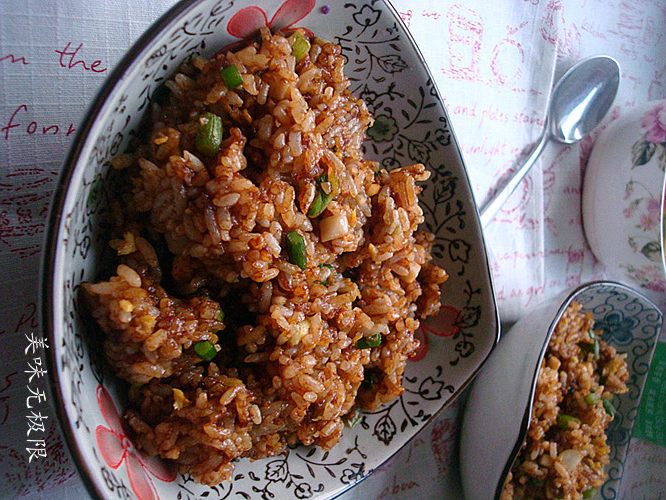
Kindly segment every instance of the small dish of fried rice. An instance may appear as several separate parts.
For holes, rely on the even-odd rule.
[[[619,354],[616,349],[599,339],[601,332],[594,329],[594,319],[591,312],[583,313],[579,303],[572,302],[558,322],[540,367],[527,437],[506,481],[501,499],[530,498],[593,498],[606,480],[605,467],[608,463],[610,449],[606,442],[606,432],[615,415],[615,409],[612,402],[615,396],[629,391],[626,384],[629,375],[626,363],[626,354]]]
[[[661,313],[649,300],[626,286],[611,282],[594,282],[577,288],[565,297],[556,297],[531,310],[506,333],[495,354],[476,380],[467,400],[462,428],[460,454],[463,485],[468,498],[522,499],[571,499],[606,498],[618,489],[624,455],[647,373],[639,366],[648,366],[661,328]],[[478,477],[487,477],[488,481],[478,481]]]

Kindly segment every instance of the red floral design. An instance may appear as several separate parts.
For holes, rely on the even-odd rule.
[[[106,423],[109,427],[98,425],[95,431],[95,435],[98,447],[106,464],[113,469],[118,469],[125,460],[131,488],[139,500],[157,500],[159,496],[150,475],[162,481],[173,482],[176,478],[176,471],[174,467],[167,465],[157,457],[150,457],[140,452],[136,451],[123,430],[121,419],[113,402],[108,392],[103,386],[99,385],[96,392],[98,405]]]
[[[660,103],[644,115],[641,119],[641,124],[642,128],[647,130],[646,135],[646,139],[648,142],[658,144],[666,141],[666,104]]]
[[[442,306],[438,314],[425,320],[421,325],[421,328],[427,333],[442,337],[452,337],[459,333],[458,320],[460,316],[460,311],[454,307],[450,306]]]
[[[413,361],[418,361],[424,358],[428,350],[428,340],[426,335],[422,328],[418,328],[415,333],[414,337],[419,340],[420,343],[419,348],[409,357]]]
[[[246,7],[238,11],[230,20],[227,26],[228,33],[237,38],[245,39],[252,38],[260,28],[266,26],[274,30],[296,30],[292,26],[303,18],[312,11],[315,5],[315,0],[286,0],[275,13],[269,22],[266,13],[262,8],[255,6]],[[304,28],[300,28],[305,30],[308,34],[312,36],[311,31]]]
[[[452,337],[458,334],[460,329],[458,325],[460,316],[460,311],[452,306],[441,306],[440,310],[437,315],[421,322],[420,328],[415,332],[415,336],[420,342],[420,346],[418,350],[413,353],[410,359],[416,361],[423,359],[428,351],[428,341],[426,333],[441,337]]]

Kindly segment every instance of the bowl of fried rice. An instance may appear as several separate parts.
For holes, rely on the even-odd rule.
[[[331,3],[309,0],[238,2],[204,0],[176,4],[135,43],[105,83],[78,132],[55,196],[44,263],[43,323],[50,347],[50,373],[58,414],[72,455],[92,496],[149,498],[262,497],[329,498],[356,484],[398,451],[471,381],[499,341],[499,322],[478,215],[464,165],[440,96],[418,51],[396,12],[385,2]]]
[[[475,381],[467,400],[461,432],[460,458],[463,487],[467,498],[494,498],[504,500],[523,498],[616,498],[633,424],[662,322],[661,311],[643,295],[620,283],[601,281],[583,285],[570,292],[545,302],[527,313],[505,335],[491,358]]]

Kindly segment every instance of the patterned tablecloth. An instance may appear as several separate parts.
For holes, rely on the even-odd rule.
[[[54,413],[46,399],[46,375],[40,358],[30,352],[41,343],[37,309],[40,255],[51,195],[73,135],[92,97],[123,53],[155,19],[173,4],[173,0],[87,2],[83,0],[1,0],[0,7],[0,264],[1,268],[0,337],[3,343],[0,370],[0,497],[53,498],[84,498],[88,496],[65,450]],[[395,0],[395,5],[419,45],[445,99],[478,201],[484,200],[497,181],[516,164],[518,155],[539,136],[552,82],[579,58],[604,52],[620,61],[622,77],[618,98],[601,128],[637,104],[666,97],[666,4],[661,0],[500,0],[496,2]],[[573,285],[609,275],[595,259],[584,241],[579,208],[582,174],[598,130],[578,145],[550,148],[486,231],[502,321],[514,322],[522,310]],[[444,411],[386,465],[343,497],[349,498],[461,498],[457,467],[457,444],[460,401]],[[666,448],[634,437],[631,442],[619,497],[623,498],[660,498],[666,490]],[[28,428],[43,425],[44,444],[25,436]],[[666,291],[651,293],[666,312]],[[657,402],[662,392],[658,383],[648,392]]]

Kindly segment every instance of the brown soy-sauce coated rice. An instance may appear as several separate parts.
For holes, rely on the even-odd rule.
[[[432,235],[417,228],[423,221],[416,183],[430,176],[420,163],[387,172],[363,157],[361,146],[372,119],[363,101],[350,95],[339,46],[314,38],[307,56],[297,64],[287,37],[262,30],[261,41],[208,60],[196,57],[166,84],[170,94],[164,105],[155,105],[141,146],[111,162],[118,175],[118,188],[112,202],[113,234],[108,243],[118,252],[118,269],[109,279],[83,285],[91,313],[105,333],[104,355],[117,376],[131,384],[124,419],[135,443],[147,453],[172,460],[199,482],[213,485],[231,477],[235,457],[258,458],[282,453],[290,443],[316,444],[327,450],[339,441],[345,417],[359,407],[372,410],[402,394],[401,378],[407,361],[419,346],[414,334],[420,320],[439,310],[441,286],[447,273],[431,261]],[[222,118],[224,133],[219,153],[209,156],[196,153],[196,136],[206,112]],[[323,174],[339,179],[339,190],[319,216],[307,216]],[[285,249],[285,233],[296,230],[303,238],[307,262],[304,269],[290,262]],[[243,83],[230,91],[222,80],[221,69],[231,64],[239,70]],[[193,346],[208,340],[218,352],[212,361],[201,360]],[[358,340],[380,336],[380,346],[357,349]]]
[[[594,332],[594,320],[591,312],[582,312],[580,303],[572,302],[558,323],[550,341],[539,371],[532,412],[526,440],[509,474],[501,496],[502,500],[517,498],[549,498],[580,499],[585,495],[591,497],[594,491],[602,486],[606,479],[605,467],[609,461],[609,452],[605,432],[613,417],[604,407],[604,399],[612,403],[613,395],[627,392],[628,373],[624,354],[617,353],[615,349],[598,338],[599,332]],[[595,336],[599,345],[598,358],[592,348]]]

